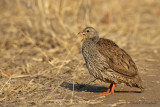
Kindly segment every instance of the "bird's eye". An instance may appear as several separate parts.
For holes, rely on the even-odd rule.
[[[86,31],[89,32],[89,30]]]

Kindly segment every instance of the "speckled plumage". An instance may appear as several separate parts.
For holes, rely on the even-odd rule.
[[[87,27],[82,31],[86,33],[86,37],[82,45],[82,53],[86,63],[86,65],[90,74],[93,75],[96,79],[100,79],[101,81],[108,82],[114,84],[124,83],[129,86],[133,87],[137,87],[141,89],[144,89],[142,83],[140,76],[139,78],[138,70],[134,62],[130,56],[122,49],[116,44],[112,41],[108,39],[99,38],[98,34],[95,29],[91,27]]]

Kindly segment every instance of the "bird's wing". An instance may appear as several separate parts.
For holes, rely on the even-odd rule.
[[[119,45],[116,45],[113,41],[106,39],[104,39],[100,38],[100,39],[97,44],[98,45],[96,45],[99,52],[101,54],[106,58],[106,62],[108,63],[109,67],[109,68],[118,73],[123,75],[132,77],[136,75],[137,75],[137,71],[138,71],[136,66],[131,57],[122,49],[117,46]]]

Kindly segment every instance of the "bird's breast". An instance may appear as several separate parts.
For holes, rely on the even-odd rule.
[[[86,63],[87,67],[88,68],[95,67],[104,68],[102,67],[107,64],[103,64],[105,63],[105,58],[100,54],[96,48],[96,45],[92,44],[86,44],[88,43],[82,45],[82,53]]]

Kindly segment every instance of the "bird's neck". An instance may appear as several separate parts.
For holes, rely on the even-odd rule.
[[[94,51],[94,47],[95,48],[97,43],[99,39],[97,40],[93,39],[95,40],[91,39],[85,39],[83,42],[82,47],[83,49],[87,49],[92,50],[93,49]]]
[[[83,46],[90,47],[96,46],[95,45],[97,42],[92,41],[94,40],[89,39],[85,39],[83,42]]]
[[[96,44],[99,40],[99,36],[93,36],[95,37],[85,39],[84,42],[92,44]]]
[[[95,48],[97,43],[99,40],[99,36],[96,36],[92,38],[88,38],[83,41],[82,49],[83,47],[84,51],[86,49],[90,50],[94,50],[94,48]]]
[[[92,54],[96,53],[97,49],[96,51],[96,45],[99,39],[95,41],[95,38],[93,41],[90,37],[90,39],[86,39],[83,41],[82,48],[82,53],[84,58],[87,64],[87,60],[91,58],[90,57],[92,56]]]

